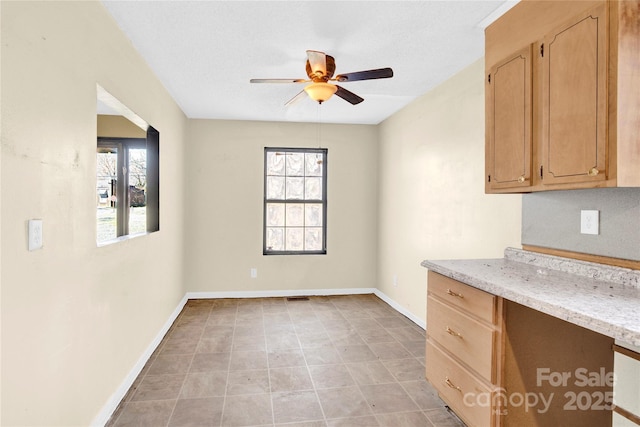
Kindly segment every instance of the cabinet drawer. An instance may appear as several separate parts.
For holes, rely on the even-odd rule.
[[[476,402],[493,402],[494,398],[486,399],[493,391],[459,364],[435,346],[431,341],[427,339],[426,352],[426,370],[427,378],[438,391],[441,397],[463,420],[470,427],[486,427],[492,425],[492,408],[487,405],[481,405]]]
[[[496,297],[490,294],[434,272],[428,271],[428,292],[455,306],[460,308],[477,317],[490,323],[495,323],[495,311]]]
[[[494,382],[495,378],[492,360],[494,338],[495,330],[469,317],[429,296],[427,312],[427,332],[429,336],[488,381]]]

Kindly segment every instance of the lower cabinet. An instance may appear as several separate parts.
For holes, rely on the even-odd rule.
[[[446,277],[430,271],[427,304],[426,376],[452,410],[470,427],[486,427],[499,425],[499,401],[496,397],[499,392],[499,367],[502,320],[502,299]]]
[[[622,343],[615,346],[614,365],[615,380],[614,389],[614,408],[613,427],[636,427],[640,426],[640,348],[634,347],[628,344]]]
[[[502,427],[557,426],[610,427],[612,422],[614,339],[519,304],[503,299],[429,270],[427,300],[426,377],[436,389],[444,402],[470,427]],[[624,401],[624,396],[629,396],[637,404],[638,378],[633,378],[631,391],[619,395],[620,406],[627,405],[632,412],[638,407]],[[637,374],[636,367],[627,370]]]

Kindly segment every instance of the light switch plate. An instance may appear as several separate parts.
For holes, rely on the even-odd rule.
[[[581,210],[581,234],[598,235],[599,233],[599,210]]]
[[[28,247],[29,251],[33,251],[42,248],[43,244],[43,229],[42,220],[34,219],[28,221]]]

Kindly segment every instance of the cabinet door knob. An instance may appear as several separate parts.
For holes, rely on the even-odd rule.
[[[518,179],[518,183],[524,183],[526,179],[525,179],[524,175],[521,175]]]
[[[588,175],[591,176],[596,176],[598,175],[600,171],[596,168],[594,168],[596,167],[592,168],[588,171]]]
[[[457,293],[451,290],[452,289],[447,289],[447,294],[455,297],[464,298],[462,294],[461,293]]]
[[[456,386],[452,383],[448,377],[446,377],[445,382],[445,383],[447,386],[460,392],[462,392],[461,388],[457,386]]]
[[[446,330],[446,332],[451,335],[462,339],[463,338],[461,334],[453,330],[449,327],[447,325]]]

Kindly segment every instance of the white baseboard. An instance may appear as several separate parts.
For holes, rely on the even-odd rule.
[[[366,294],[374,294],[402,314],[422,328],[426,329],[426,322],[418,318],[378,289],[374,288],[344,288],[339,289],[290,290],[274,291],[239,291],[217,292],[187,292],[171,315],[124,380],[92,422],[90,426],[103,426],[107,423],[151,356],[158,346],[182,310],[189,299],[249,298],[285,297],[292,296],[320,296]]]
[[[138,360],[132,369],[98,414],[91,423],[91,426],[104,426],[109,420],[128,391],[131,387],[138,376],[153,353],[159,345],[166,334],[184,307],[188,299],[186,294],[179,303],[175,310],[171,314],[169,318]]]
[[[395,301],[379,290],[375,288],[374,294],[384,301],[397,311],[405,316],[421,328],[426,330],[426,321],[423,320],[417,317],[406,309],[400,305]]]
[[[256,291],[236,291],[214,292],[189,292],[185,295],[187,299],[211,299],[234,298],[259,298],[278,297],[301,296],[320,296],[341,295],[364,294],[375,294],[376,288],[343,288],[341,289],[320,289],[304,290],[298,289],[294,290]]]

